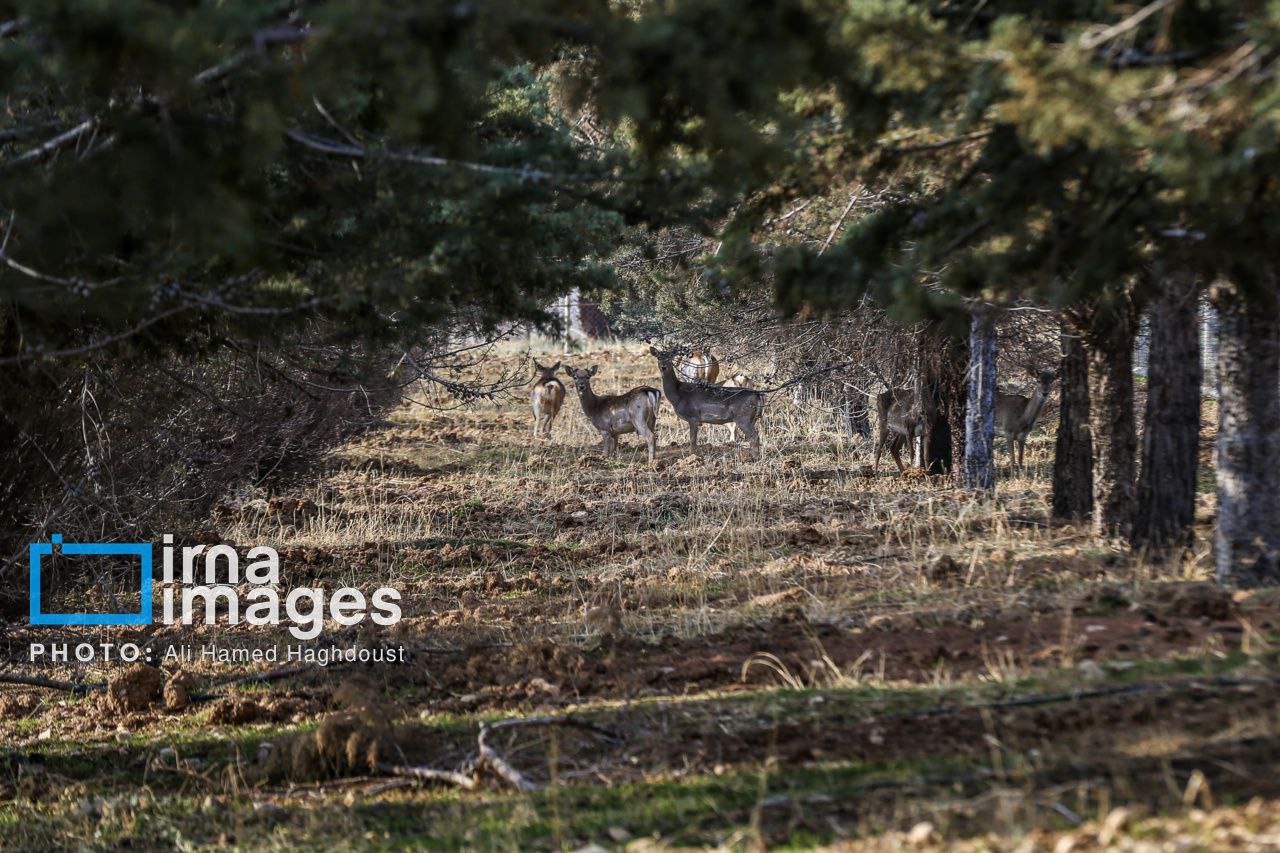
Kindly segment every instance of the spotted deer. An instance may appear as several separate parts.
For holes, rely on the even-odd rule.
[[[1037,383],[1031,397],[1018,394],[998,393],[995,405],[995,434],[1007,439],[1011,468],[1022,469],[1024,462],[1026,439],[1033,428],[1047,398],[1050,389],[1057,376],[1056,371],[1027,368],[1028,375]]]
[[[690,447],[696,454],[698,429],[701,424],[722,424],[731,422],[746,435],[755,458],[761,458],[760,438],[756,423],[763,411],[765,394],[759,390],[738,387],[730,388],[681,380],[674,366],[677,356],[674,352],[659,350],[651,345],[650,350],[657,360],[662,377],[664,393],[679,417],[688,423],[690,432]]]
[[[905,447],[911,449],[914,458],[915,439],[925,437],[932,413],[927,395],[923,406],[917,403],[921,396],[916,391],[908,389],[885,390],[872,396],[872,403],[878,417],[873,466],[873,471],[877,473],[882,452],[887,446],[900,473],[906,472],[900,457],[901,450]]]
[[[617,447],[617,436],[635,432],[645,440],[650,464],[654,461],[656,450],[656,419],[660,406],[661,395],[658,390],[647,386],[638,387],[619,395],[598,395],[592,390],[590,380],[598,372],[598,365],[588,369],[565,367],[566,371],[574,381],[584,414],[601,435],[605,455],[611,454]]]
[[[567,391],[562,383],[555,375],[560,366],[560,361],[550,367],[546,367],[533,360],[533,366],[538,374],[530,394],[533,417],[533,437],[549,437],[552,424],[562,405]]]

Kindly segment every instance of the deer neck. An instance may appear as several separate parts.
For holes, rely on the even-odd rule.
[[[582,403],[584,411],[589,415],[595,414],[600,408],[600,400],[593,390],[589,380],[585,382],[579,394],[580,399]]]
[[[675,400],[683,395],[683,391],[682,384],[676,375],[673,365],[669,364],[661,368],[661,372],[664,392],[669,400]]]
[[[1034,424],[1048,396],[1042,387],[1037,387],[1028,401],[1023,413],[1022,421],[1024,425],[1029,425]]]

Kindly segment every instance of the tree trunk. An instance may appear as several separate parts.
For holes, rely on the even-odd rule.
[[[1147,399],[1141,445],[1142,461],[1137,490],[1137,507],[1132,538],[1133,544],[1159,550],[1191,547],[1193,539],[1200,417],[1201,354],[1199,345],[1198,284],[1193,274],[1178,270],[1168,281],[1162,298],[1153,305],[1150,314],[1150,340]]]
[[[1229,285],[1214,287],[1219,327],[1218,376],[1220,391],[1216,471],[1218,510],[1215,552],[1217,576],[1220,582],[1245,586],[1280,582],[1280,325],[1275,294],[1249,300]]]
[[[1061,357],[1059,379],[1061,400],[1053,470],[1052,512],[1055,517],[1070,519],[1084,519],[1092,513],[1092,446],[1089,423],[1090,412],[1088,364],[1085,349],[1080,335],[1064,323],[1060,332]]]
[[[1207,294],[1202,294],[1201,301],[1202,324],[1201,333],[1201,348],[1203,355],[1203,376],[1204,392],[1216,400],[1218,396],[1217,367],[1218,355],[1218,314],[1217,309]]]
[[[974,313],[971,323],[968,370],[968,389],[966,411],[964,487],[969,490],[991,492],[995,487],[995,476],[993,452],[994,432],[994,408],[996,389],[996,337],[993,319],[988,313]]]
[[[1133,343],[1135,322],[1131,306],[1119,306],[1094,312],[1086,334],[1089,368],[1090,404],[1090,430],[1093,455],[1093,531],[1097,536],[1130,538],[1135,508],[1136,432],[1133,387]]]
[[[966,392],[967,358],[963,339],[947,336],[940,338],[927,338],[933,342],[934,357],[928,359],[921,357],[927,372],[926,392],[932,396],[934,417],[928,433],[929,440],[925,450],[925,471],[932,475],[949,475],[958,472],[963,459],[963,443],[957,440],[964,430],[963,412]]]

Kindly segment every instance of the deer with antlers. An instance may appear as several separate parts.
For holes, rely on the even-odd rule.
[[[563,384],[555,375],[560,366],[560,361],[550,367],[546,367],[533,360],[533,365],[537,374],[530,396],[533,416],[533,437],[549,437],[552,424],[564,401],[566,390]]]
[[[656,419],[660,406],[661,395],[658,390],[647,386],[641,386],[618,395],[596,395],[591,387],[591,378],[598,372],[598,365],[588,369],[566,367],[566,371],[574,381],[584,414],[601,435],[605,455],[611,454],[617,447],[617,436],[637,432],[646,442],[649,464],[653,463],[656,451]]]
[[[763,411],[765,395],[762,391],[745,388],[729,388],[701,383],[684,381],[677,375],[675,367],[676,353],[669,351],[662,351],[651,345],[650,351],[658,361],[663,383],[663,390],[679,417],[688,422],[690,433],[690,447],[696,454],[698,429],[701,424],[722,424],[731,422],[746,435],[755,458],[761,458],[760,438],[756,423]]]

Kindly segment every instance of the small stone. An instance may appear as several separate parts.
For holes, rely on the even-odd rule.
[[[935,832],[935,827],[930,821],[923,821],[914,825],[907,835],[907,842],[911,845],[917,847],[922,847],[934,840]]]
[[[1101,666],[1091,659],[1083,659],[1076,667],[1083,678],[1089,681],[1098,681],[1105,678],[1105,674]]]

